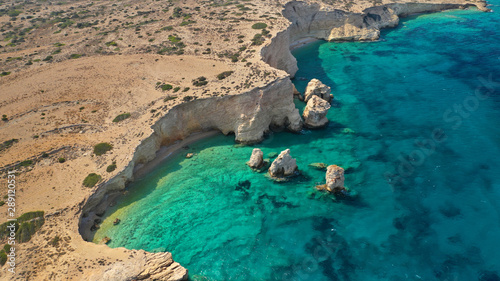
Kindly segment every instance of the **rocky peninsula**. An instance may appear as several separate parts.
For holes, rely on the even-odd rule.
[[[17,261],[15,276],[7,270],[7,266],[0,267],[0,280],[187,280],[187,270],[177,263],[170,253],[151,253],[140,250],[115,249],[89,242],[92,226],[147,163],[160,156],[162,147],[174,145],[196,133],[216,130],[226,134],[234,134],[236,142],[253,143],[260,142],[271,128],[283,128],[295,132],[302,130],[302,121],[293,101],[294,88],[290,79],[297,72],[297,64],[289,49],[314,40],[378,40],[380,29],[397,26],[400,17],[412,14],[471,7],[486,11],[486,2],[480,1],[439,0],[409,2],[405,0],[372,2],[263,1],[242,5],[224,5],[218,1],[187,1],[178,5],[147,1],[98,2],[76,1],[56,5],[50,1],[36,4],[30,2],[14,7],[2,3],[1,23],[6,31],[1,48],[0,109],[3,119],[0,125],[0,164],[3,178],[10,171],[17,170],[16,218],[27,212],[44,211],[35,221],[42,222],[25,242],[16,244]],[[0,211],[7,214],[7,205],[2,205]],[[0,241],[5,244],[6,236],[1,236]]]

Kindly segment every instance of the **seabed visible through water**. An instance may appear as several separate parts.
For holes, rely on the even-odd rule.
[[[300,69],[294,82],[298,90],[303,92],[308,81],[315,77],[331,87],[336,100],[329,114],[329,127],[323,130],[306,130],[299,135],[284,132],[271,134],[264,142],[255,146],[263,150],[265,159],[289,147],[302,175],[284,183],[274,183],[261,173],[255,173],[245,165],[254,147],[235,145],[233,137],[220,135],[195,143],[128,187],[128,193],[108,212],[94,238],[98,243],[105,235],[113,239],[108,246],[172,252],[174,259],[188,269],[192,280],[450,280],[500,280],[500,125],[500,32],[499,2],[494,0],[494,13],[483,13],[473,10],[461,10],[410,17],[401,22],[398,28],[384,31],[378,43],[336,43],[316,42],[294,51]],[[360,193],[355,200],[337,200],[314,189],[315,184],[324,183],[325,172],[313,169],[307,165],[316,162],[339,165],[346,169],[346,186]],[[195,153],[194,158],[186,159],[185,153]],[[117,226],[112,225],[116,218],[122,219]],[[304,103],[297,101],[297,106],[303,109]]]

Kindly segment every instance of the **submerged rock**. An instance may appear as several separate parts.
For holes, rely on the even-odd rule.
[[[258,148],[254,148],[252,152],[252,154],[249,161],[246,164],[250,167],[254,169],[259,169],[264,165],[263,154],[262,150]]]
[[[118,218],[117,217],[113,223],[113,225],[116,225],[120,223],[122,221]]]
[[[112,239],[106,236],[100,241],[100,244],[105,245],[103,244],[108,244],[111,240]]]
[[[309,166],[319,170],[325,170],[327,169],[327,165],[324,163],[313,163],[309,164]]]
[[[271,152],[267,154],[266,157],[269,158],[274,158],[278,156],[279,154],[276,152]]]
[[[194,155],[194,153],[189,153],[186,155],[186,159],[187,157],[188,159],[193,157]]]
[[[316,79],[312,79],[308,84],[304,95],[304,101],[307,102],[314,96],[317,96],[324,100],[328,102],[330,102],[331,98],[332,98],[330,94],[331,92],[331,88],[322,83],[320,80]]]
[[[326,190],[330,192],[338,192],[344,190],[345,190],[344,183],[345,178],[344,177],[344,169],[336,165],[331,165],[327,167],[326,180]]]
[[[309,128],[319,128],[324,126],[329,122],[326,116],[331,106],[328,102],[322,99],[317,96],[313,95],[309,100],[303,114],[304,121],[304,125]]]
[[[290,150],[286,149],[280,153],[278,157],[274,160],[269,169],[269,173],[271,177],[277,178],[290,176],[294,175],[298,168],[296,164],[296,159],[292,158],[290,154]]]

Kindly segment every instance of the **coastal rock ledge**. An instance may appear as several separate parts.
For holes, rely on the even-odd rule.
[[[278,178],[286,177],[294,175],[298,168],[296,163],[296,159],[292,158],[290,154],[290,149],[286,149],[280,153],[278,157],[274,160],[269,169],[269,173],[271,177]]]
[[[326,101],[314,95],[307,103],[306,107],[303,113],[304,125],[309,128],[320,128],[325,126],[329,121],[326,117],[329,109],[331,108],[330,104]]]
[[[312,79],[308,84],[305,93],[304,97],[304,101],[307,102],[314,96],[317,96],[322,99],[328,102],[332,101],[331,100],[331,88],[328,86],[322,83],[320,80],[316,79]]]

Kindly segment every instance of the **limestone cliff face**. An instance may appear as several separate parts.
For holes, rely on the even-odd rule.
[[[302,127],[302,121],[300,115],[293,102],[293,85],[288,77],[283,77],[262,88],[255,88],[245,93],[219,98],[201,99],[179,105],[173,108],[152,127],[152,134],[141,142],[136,149],[128,166],[116,176],[97,189],[95,193],[88,199],[83,210],[83,218],[80,225],[80,231],[84,238],[89,237],[88,229],[92,223],[94,215],[103,212],[108,207],[106,198],[115,192],[123,189],[127,182],[133,181],[133,172],[139,165],[144,164],[154,159],[158,150],[163,145],[168,145],[185,138],[195,132],[211,130],[218,130],[225,134],[234,133],[237,142],[252,143],[261,141],[271,126],[286,127],[293,131],[299,131]]]
[[[334,9],[315,3],[309,3],[298,1],[291,1],[284,6],[283,14],[291,23],[287,30],[278,33],[268,45],[261,49],[262,59],[271,66],[285,71],[293,77],[298,70],[295,59],[290,52],[290,46],[297,42],[308,38],[332,41],[369,41],[379,39],[380,29],[398,26],[399,18],[418,13],[424,13],[475,6],[479,9],[484,11],[488,10],[484,2],[480,1],[471,3],[467,2],[459,3],[397,3],[378,6],[366,9],[361,13],[351,13]]]

